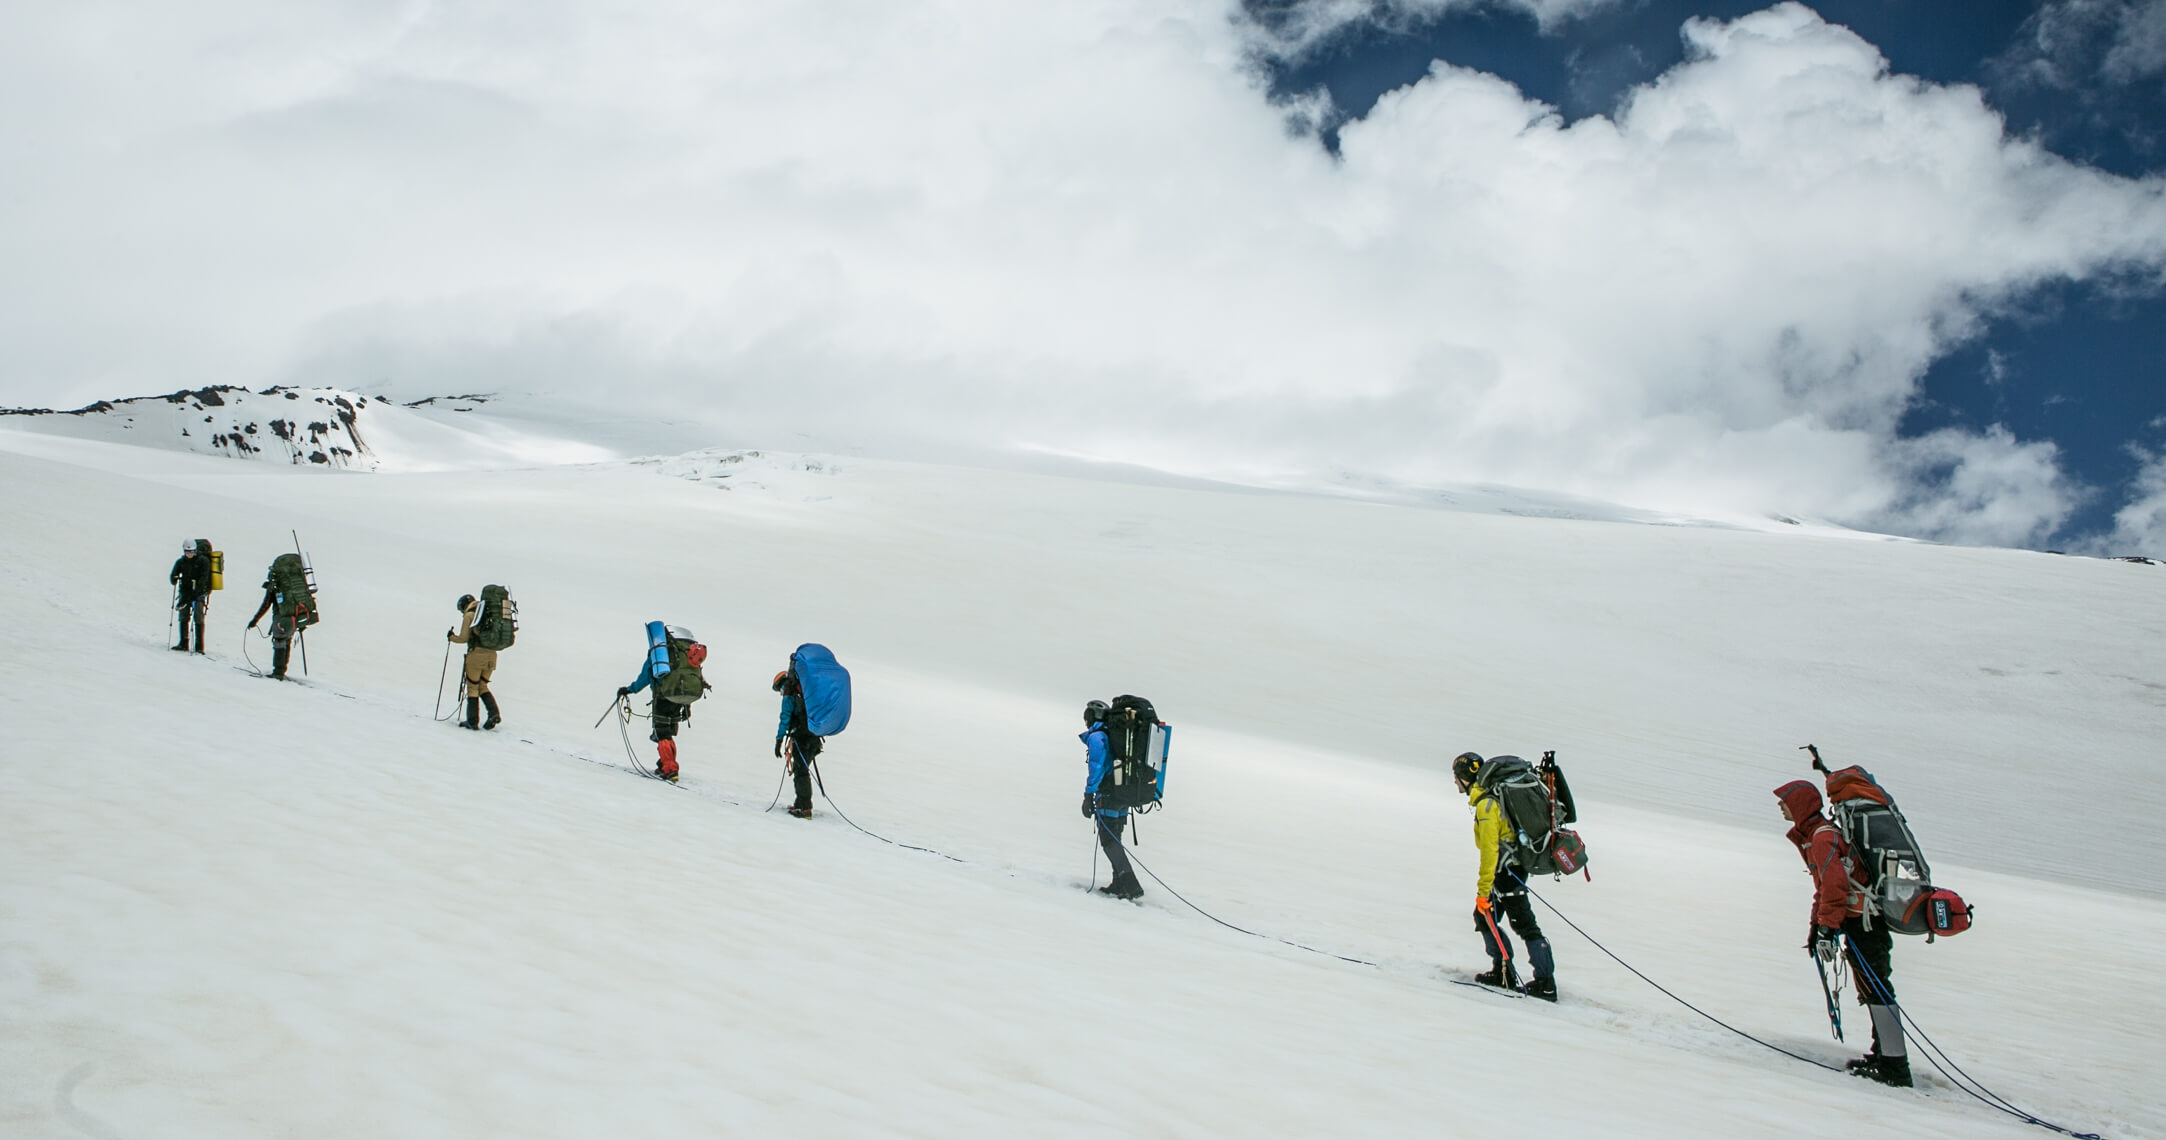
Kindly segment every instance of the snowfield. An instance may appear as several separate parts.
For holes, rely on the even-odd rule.
[[[1978,926],[1955,940],[1899,939],[1894,981],[1915,1018],[1973,1078],[2043,1119],[2112,1137],[2162,1137],[2166,808],[2166,567],[1884,540],[1815,528],[1663,525],[1481,492],[1457,503],[1224,487],[1044,461],[994,469],[755,451],[643,456],[471,407],[394,409],[377,474],[244,462],[0,424],[0,1116],[11,1137],[1342,1136],[2025,1136],[2045,1134],[1964,1094],[1914,1056],[1920,1088],[1891,1091],[1775,1053],[1672,1002],[1545,909],[1563,1000],[1554,1007],[1450,983],[1486,964],[1469,920],[1474,874],[1467,810],[1447,775],[1452,754],[1557,751],[1578,793],[1593,879],[1537,883],[1541,896],[1633,968],[1765,1043],[1835,1066],[1864,1049],[1865,1016],[1846,1002],[1849,1044],[1831,1041],[1804,939],[1810,889],[1769,790],[1808,772],[1800,744],[1872,769],[1901,801],[1943,882],[1978,906]],[[1141,818],[1141,904],[1091,896],[1095,845],[1078,809],[1082,702],[1141,692],[1176,726],[1165,809]],[[711,694],[681,734],[682,787],[636,777],[604,706],[638,670],[644,621],[686,624],[710,646]],[[810,822],[765,810],[780,781],[768,680],[801,641],[825,642],[855,675],[855,719],[820,758],[827,792]],[[524,621],[495,678],[507,724],[484,735],[432,721],[454,599],[491,581],[511,587]],[[322,585],[306,683],[278,686],[237,668],[270,648],[241,629],[296,530]],[[211,603],[209,660],[166,651],[166,571],[185,536],[227,552],[227,589]]]

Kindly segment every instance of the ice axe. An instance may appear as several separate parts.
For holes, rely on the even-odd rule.
[[[1827,977],[1826,963],[1815,953],[1813,958],[1823,991],[1832,1032],[1835,1039],[1840,1042],[1844,1039],[1839,1004]]]
[[[1814,744],[1799,746],[1799,750],[1804,750],[1810,753],[1812,760],[1812,768],[1824,775],[1829,774]]]
[[[1511,970],[1512,956],[1509,945],[1502,935],[1490,910],[1478,907],[1477,911],[1487,925],[1493,945],[1497,948],[1502,965],[1499,975]],[[1500,981],[1505,979],[1500,976]]]

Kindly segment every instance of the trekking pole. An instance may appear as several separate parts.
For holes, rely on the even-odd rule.
[[[174,625],[177,620],[177,614],[179,606],[179,587],[177,581],[173,586],[173,591],[168,609],[169,624],[168,631],[168,641],[174,640]]]
[[[446,641],[444,663],[440,670],[440,682],[435,704],[432,708],[432,719],[441,720],[441,699],[445,685],[448,679],[448,665],[450,649],[450,642],[448,637]]]
[[[313,574],[313,569],[298,540],[297,529],[288,530],[295,542],[296,554],[302,559],[305,588],[311,601],[317,593],[317,584]],[[300,628],[298,611],[295,615],[296,625],[295,637],[299,644],[304,676],[309,674],[305,644],[305,630]]]

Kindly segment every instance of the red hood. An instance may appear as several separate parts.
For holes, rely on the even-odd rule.
[[[1821,813],[1823,800],[1820,793],[1810,782],[1796,779],[1779,787],[1772,793],[1790,810],[1793,822],[1802,823]]]

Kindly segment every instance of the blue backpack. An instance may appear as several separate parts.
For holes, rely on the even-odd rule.
[[[848,726],[851,709],[850,674],[823,645],[808,643],[798,647],[790,657],[790,672],[797,679],[801,692],[807,730],[815,736],[824,737],[840,733]]]

